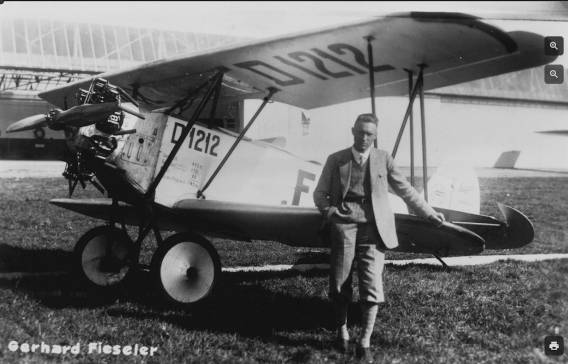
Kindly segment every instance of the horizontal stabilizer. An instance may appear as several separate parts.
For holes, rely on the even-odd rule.
[[[281,148],[285,148],[286,144],[286,138],[284,137],[276,137],[272,138],[258,139],[258,141],[261,141],[275,146]]]
[[[516,209],[510,207],[499,203],[498,206],[505,218],[507,225],[499,230],[486,234],[487,245],[486,246],[487,249],[516,249],[528,245],[534,238],[534,226],[526,216]]]
[[[467,229],[485,239],[485,249],[513,249],[520,248],[529,244],[534,238],[534,227],[528,218],[518,210],[502,204],[497,204],[505,218],[504,222],[489,216],[473,214],[435,207],[435,210],[444,214],[447,221]]]
[[[417,253],[436,254],[443,256],[453,256],[474,255],[483,252],[484,248],[484,239],[470,230],[445,221],[442,226],[437,227],[421,218],[413,215],[396,214],[396,228],[399,242],[399,246],[391,251]]]

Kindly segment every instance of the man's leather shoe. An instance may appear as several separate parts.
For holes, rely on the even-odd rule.
[[[345,340],[341,338],[337,338],[334,342],[334,348],[341,353],[344,354],[348,351],[349,344],[348,340]]]
[[[370,348],[357,346],[356,349],[356,357],[361,361],[359,362],[370,364],[374,363],[374,360],[372,356]]]

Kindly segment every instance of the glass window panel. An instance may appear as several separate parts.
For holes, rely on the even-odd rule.
[[[92,39],[93,41],[95,53],[95,57],[98,58],[102,58],[106,59],[106,54],[104,40],[101,25],[97,24],[91,24]]]
[[[209,48],[208,46],[207,39],[205,35],[206,34],[199,33],[194,34],[196,35],[198,49],[201,50]]]
[[[207,34],[208,44],[209,42],[209,47],[213,48],[214,47],[218,46],[219,41],[219,37],[216,35],[211,34]]]
[[[230,44],[231,42],[231,40],[229,36],[223,35],[219,35],[218,38],[218,45],[223,45]]]
[[[79,24],[75,23],[66,23],[66,32],[67,36],[68,48],[70,54],[71,68],[74,69],[79,69],[83,68],[82,48]]]
[[[68,56],[68,50],[65,38],[65,26],[62,22],[53,22],[54,31],[54,35],[56,51],[57,55],[62,56]]]
[[[186,44],[188,47],[188,51],[195,51],[197,50],[197,46],[196,42],[195,35],[194,33],[185,33]]]
[[[152,44],[151,38],[151,34],[150,30],[145,29],[141,29],[140,32],[142,37],[141,39],[144,57],[144,60],[147,62],[155,60],[154,54],[154,50]]]
[[[0,22],[0,26],[2,34],[2,48],[4,52],[14,52],[14,46],[12,25],[13,25],[11,20],[2,20],[4,21]]]
[[[158,30],[152,30],[151,32],[152,36],[153,44],[155,50],[156,58],[159,59],[165,58],[166,56],[164,40],[162,37],[162,31]]]
[[[138,29],[136,28],[128,28],[128,33],[133,60],[143,62],[144,60],[142,51],[139,38]]]
[[[116,27],[116,32],[118,41],[119,53],[120,59],[123,60],[132,61],[132,58],[129,43],[127,32],[127,28],[120,26],[121,27]]]
[[[55,55],[54,42],[54,35],[51,28],[51,24],[49,20],[40,20],[40,29],[42,36],[41,40],[44,54],[49,55]]]
[[[188,48],[186,44],[185,43],[185,38],[183,32],[179,32],[175,31],[177,32],[173,32],[177,48],[178,54],[186,53],[188,52]]]
[[[118,59],[116,40],[114,35],[113,26],[103,25],[103,30],[105,42],[107,50],[107,57],[110,59],[114,60]]]
[[[76,52],[80,52],[75,48],[75,30],[76,24],[69,23],[65,23],[65,30],[67,38],[67,49],[70,55],[73,56]]]
[[[83,58],[93,58],[94,54],[93,53],[93,49],[91,40],[89,27],[88,24],[78,24],[80,32],[80,37],[82,53]]]
[[[163,33],[167,55],[165,56],[169,57],[177,55],[177,51],[175,45],[175,41],[171,32],[164,31]]]
[[[14,24],[14,31],[16,46],[16,52],[19,53],[26,53],[28,52],[27,47],[27,41],[25,35],[24,21],[21,19],[14,19],[13,26]]]
[[[42,53],[40,41],[40,35],[38,27],[37,21],[32,19],[25,20],[27,31],[27,38],[30,45],[31,50],[32,54],[36,54],[41,55]]]

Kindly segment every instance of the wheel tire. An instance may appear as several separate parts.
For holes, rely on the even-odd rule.
[[[190,233],[179,233],[168,237],[156,251],[152,259],[151,272],[162,294],[171,302],[181,307],[195,306],[210,295],[221,274],[221,263],[218,253],[208,240],[196,234]]]
[[[134,275],[135,269],[129,266],[134,250],[134,244],[128,235],[122,230],[115,227],[107,226],[99,226],[90,230],[79,239],[74,249],[73,258],[74,266],[75,270],[90,290],[114,292],[121,288],[123,288]],[[107,240],[110,233],[114,238],[112,245],[112,256],[106,260]]]

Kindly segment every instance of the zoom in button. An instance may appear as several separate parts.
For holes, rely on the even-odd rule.
[[[559,36],[548,36],[550,37],[545,37],[544,43],[544,47],[545,55],[556,56],[563,55],[564,51],[564,42],[563,37]]]

